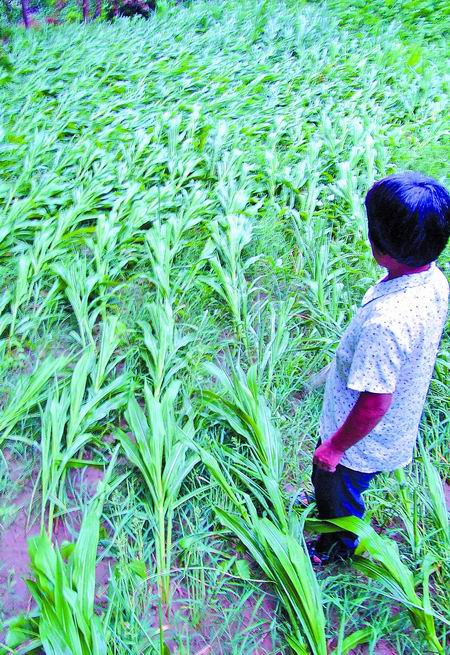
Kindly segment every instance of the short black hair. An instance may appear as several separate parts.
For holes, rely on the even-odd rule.
[[[416,172],[404,172],[388,176],[375,183],[366,195],[365,203],[368,220],[369,237],[379,252],[390,256],[399,262],[412,267],[419,267],[436,260],[444,249],[450,236],[450,195],[445,187],[432,178]]]

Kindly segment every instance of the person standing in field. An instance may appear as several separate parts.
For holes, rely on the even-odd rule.
[[[433,179],[418,173],[406,173],[391,175],[375,183],[365,198],[369,237],[373,255],[378,264],[387,269],[387,275],[367,291],[357,312],[341,339],[327,377],[320,426],[320,443],[314,452],[312,479],[319,516],[324,519],[350,516],[363,517],[365,508],[362,496],[377,473],[404,467],[411,462],[421,417],[447,315],[449,287],[447,280],[434,262],[445,248],[450,235],[450,194],[444,187]],[[323,534],[309,550],[314,563],[322,563],[334,555],[344,557],[352,554],[358,542],[352,533]]]

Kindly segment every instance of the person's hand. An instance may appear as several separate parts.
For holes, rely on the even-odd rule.
[[[317,465],[321,469],[330,472],[334,472],[337,466],[340,462],[344,454],[344,451],[336,449],[329,440],[322,443],[316,450],[313,457],[313,464]]]

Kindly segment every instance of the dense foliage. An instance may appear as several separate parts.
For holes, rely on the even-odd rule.
[[[163,2],[151,18],[13,29],[8,45],[12,70],[0,69],[0,238],[0,494],[1,548],[17,517],[9,507],[20,489],[31,523],[43,532],[30,540],[31,576],[28,585],[38,611],[9,623],[8,647],[25,654],[27,642],[52,654],[52,642],[82,653],[215,653],[346,653],[361,643],[390,642],[397,653],[445,652],[449,621],[449,528],[442,481],[449,477],[449,334],[445,334],[423,421],[417,462],[404,473],[379,477],[370,496],[368,522],[353,521],[349,527],[361,536],[360,557],[354,565],[315,574],[305,553],[303,530],[333,529],[293,506],[286,486],[307,486],[322,393],[309,387],[309,377],[327,363],[364,290],[379,276],[368,246],[362,198],[375,178],[397,169],[416,168],[446,181],[447,80],[440,19],[425,3],[413,35],[410,3],[374,3],[373,21],[367,21],[368,3],[227,0],[198,2],[182,7]],[[94,553],[114,569],[105,588],[94,593]],[[105,468],[113,460],[97,493],[87,485],[88,470]],[[11,619],[5,583],[0,618]],[[60,544],[61,524],[72,542]],[[448,273],[449,249],[439,263]]]

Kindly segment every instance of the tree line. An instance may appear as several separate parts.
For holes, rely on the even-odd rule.
[[[5,21],[13,24],[19,20],[27,30],[36,25],[35,16],[50,10],[53,15],[45,15],[44,20],[48,23],[60,23],[63,18],[63,12],[68,6],[79,9],[81,21],[86,23],[103,17],[110,19],[121,16],[129,16],[138,15],[146,17],[156,8],[157,2],[149,0],[78,0],[74,2],[70,0],[55,0],[54,4],[45,0],[35,4],[32,0],[0,0],[0,6],[3,5]]]

